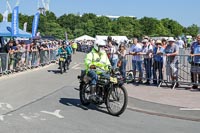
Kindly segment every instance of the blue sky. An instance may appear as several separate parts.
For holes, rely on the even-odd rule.
[[[196,23],[199,27],[200,25],[200,17],[199,13],[200,9],[200,0],[144,0],[50,0],[50,11],[55,12],[56,16],[60,16],[66,13],[66,14],[71,13],[81,13],[79,14],[88,13],[93,13],[99,15],[105,15],[128,16],[136,16],[137,18],[141,18],[145,16],[149,17],[153,17],[159,19],[165,18],[169,18],[177,21],[182,25],[186,27]],[[38,3],[37,1],[39,0],[20,0],[20,11],[22,14],[33,15],[37,10]],[[3,13],[6,9],[6,0],[0,0],[0,13]],[[13,8],[14,7],[17,0],[9,0],[12,7]]]

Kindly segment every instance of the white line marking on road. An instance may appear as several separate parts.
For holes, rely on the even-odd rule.
[[[180,108],[180,110],[185,111],[200,111],[200,108]]]
[[[31,120],[32,118],[25,115],[26,114],[21,113],[20,115],[26,120]]]
[[[81,67],[77,67],[73,69],[79,70],[77,69],[81,69]]]
[[[1,115],[0,118],[1,121],[4,121],[4,115]]]
[[[53,112],[44,111],[40,111],[40,112],[48,114],[53,115],[59,118],[63,118],[65,117],[59,114],[61,110],[57,110]]]
[[[5,110],[13,110],[13,108],[10,104],[6,103],[0,103],[0,109]]]
[[[74,69],[80,65],[80,63],[79,63],[75,65],[71,68]]]

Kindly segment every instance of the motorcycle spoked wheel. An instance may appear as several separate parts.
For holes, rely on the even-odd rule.
[[[86,89],[89,89],[89,84],[80,84],[80,91],[79,92],[80,100],[83,106],[84,104],[86,106],[90,104],[88,94],[89,93],[91,92]]]
[[[109,90],[106,98],[106,106],[109,113],[114,116],[118,116],[122,114],[125,110],[127,106],[128,101],[128,97],[127,92],[124,86],[114,86],[113,88]]]
[[[64,71],[63,66],[63,62],[61,60],[60,65],[60,72],[62,75]]]

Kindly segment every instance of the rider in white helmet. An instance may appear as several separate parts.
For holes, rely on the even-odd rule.
[[[92,80],[91,81],[91,91],[93,95],[96,91],[96,86],[98,78],[98,75],[100,75],[104,73],[104,72],[109,70],[110,62],[104,49],[105,45],[106,47],[106,42],[102,40],[96,40],[94,44],[94,46],[91,52],[87,54],[84,61],[85,61],[85,65],[87,74]]]

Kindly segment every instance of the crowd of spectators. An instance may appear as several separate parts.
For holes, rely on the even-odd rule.
[[[21,41],[9,40],[5,45],[0,48],[0,73],[9,73],[18,71],[22,71],[31,68],[36,68],[40,66],[44,66],[49,64],[52,62],[56,62],[58,49],[62,45],[63,41],[61,40],[57,40],[53,41],[47,40]],[[69,42],[70,45],[72,45],[72,42]],[[77,47],[73,48],[76,49],[76,48]]]

